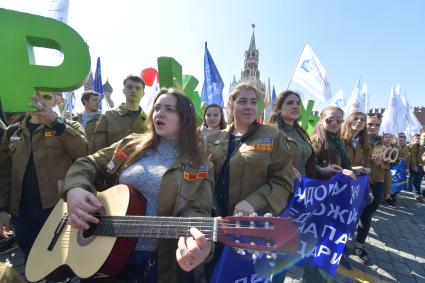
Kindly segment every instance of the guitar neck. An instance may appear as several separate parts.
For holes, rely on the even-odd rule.
[[[190,230],[191,227],[195,227],[203,233],[208,241],[217,241],[216,233],[217,229],[218,218],[204,217],[168,217],[146,216],[102,216],[99,217],[99,223],[94,227],[93,234],[100,236],[123,237],[129,237],[159,239],[176,239],[180,237],[187,237],[191,235]]]

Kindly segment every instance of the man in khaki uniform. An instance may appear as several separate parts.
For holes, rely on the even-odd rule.
[[[107,147],[132,133],[143,133],[146,129],[145,123],[146,119],[146,116],[140,106],[140,101],[144,93],[145,82],[138,76],[134,75],[130,75],[123,81],[124,87],[123,92],[126,98],[126,102],[114,109],[107,111],[103,114],[102,114],[93,136],[93,149],[96,151]]]
[[[408,145],[407,144],[407,139],[405,134],[404,133],[400,133],[399,132],[398,137],[399,154],[398,156],[400,160],[404,160],[407,168],[408,169],[410,162],[410,150]]]
[[[85,91],[82,95],[81,100],[83,105],[85,109],[83,113],[78,114],[73,120],[79,122],[83,126],[87,140],[91,143],[93,136],[94,132],[99,120],[102,113],[99,111],[100,101],[100,94],[94,91]]]
[[[28,115],[19,123],[10,126],[4,135],[0,148],[0,152],[7,152],[6,161],[4,165],[8,175],[1,175],[0,184],[0,235],[7,239],[10,226],[10,217],[14,228],[16,239],[26,258],[37,235],[52,209],[59,199],[58,188],[58,181],[63,179],[74,160],[88,154],[89,147],[80,124],[73,121],[66,121],[62,118],[57,116],[52,110],[55,102],[52,93],[43,93],[32,98],[39,103],[31,105],[39,110]]]
[[[422,167],[423,163],[421,157],[425,151],[424,145],[421,144],[421,139],[423,135],[425,138],[425,133],[419,134],[415,134],[413,137],[413,142],[410,148],[410,169],[413,176],[413,186],[415,191],[416,199],[417,201],[422,202],[423,198],[421,190],[421,182],[423,178],[424,172]]]

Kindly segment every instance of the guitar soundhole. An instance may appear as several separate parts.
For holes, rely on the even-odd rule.
[[[89,229],[85,230],[84,229],[82,234],[84,238],[89,238],[94,235],[94,232],[97,226],[97,224],[90,223],[89,225]],[[95,216],[97,218],[101,215],[98,213],[96,213],[92,216]]]
[[[84,246],[89,244],[93,241],[94,241],[96,237],[95,232],[98,225],[99,224],[94,224],[90,223],[89,225],[89,229],[85,230],[79,230],[77,241],[81,246]],[[101,210],[93,214],[96,218],[98,218],[102,215],[105,215],[105,212],[103,208],[101,208]]]

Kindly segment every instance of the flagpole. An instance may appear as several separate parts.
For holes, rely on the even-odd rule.
[[[307,44],[305,43],[301,53],[300,54],[297,61],[293,72],[290,80],[288,84],[287,89],[288,90],[291,83],[294,75],[296,71],[296,69],[298,65],[300,59],[302,55]]]

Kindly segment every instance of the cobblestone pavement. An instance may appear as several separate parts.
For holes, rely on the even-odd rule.
[[[419,203],[415,201],[413,192],[403,192],[398,195],[398,202],[397,207],[393,207],[381,205],[373,219],[372,226],[365,248],[368,252],[370,257],[369,265],[362,265],[354,256],[350,256],[350,260],[354,269],[350,271],[339,267],[337,276],[330,277],[322,273],[328,280],[328,282],[380,282],[425,283],[425,203]],[[17,247],[7,253],[0,254],[0,262],[8,262],[23,275],[25,267],[23,257]],[[289,283],[302,282],[303,271],[300,267],[295,267],[290,270],[284,282]]]

